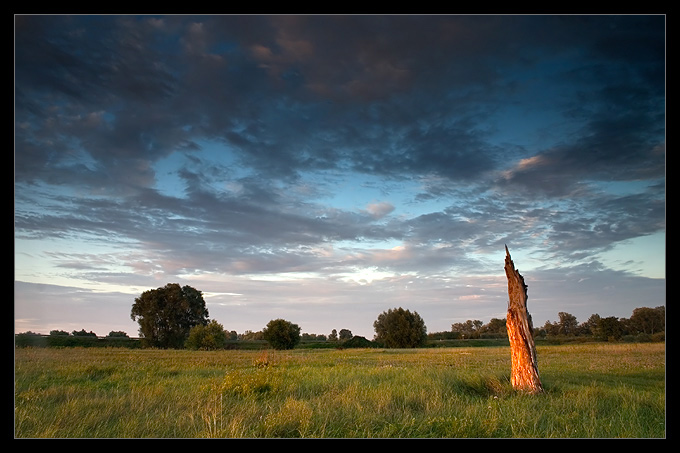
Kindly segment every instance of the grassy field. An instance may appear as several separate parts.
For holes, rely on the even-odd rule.
[[[651,438],[665,437],[665,344],[593,344],[538,346],[539,371],[546,392],[532,397],[514,392],[509,382],[510,358],[509,347],[484,347],[399,350],[372,349],[264,351],[238,351],[134,350],[118,348],[20,348],[15,351],[15,437],[102,438],[291,437],[356,438],[433,437],[607,438],[616,437]]]

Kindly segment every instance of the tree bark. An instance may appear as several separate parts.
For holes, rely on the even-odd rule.
[[[538,371],[535,345],[533,335],[532,321],[527,309],[527,287],[521,274],[516,270],[506,245],[505,271],[508,281],[508,287],[509,299],[506,323],[511,352],[511,381],[513,388],[530,393],[539,393],[543,391]]]

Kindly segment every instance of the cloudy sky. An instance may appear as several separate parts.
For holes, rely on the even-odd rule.
[[[634,16],[401,16],[15,16],[15,304],[15,332],[90,329],[101,335],[120,329],[136,337],[138,325],[130,319],[131,305],[141,292],[175,282],[203,291],[210,315],[230,331],[261,330],[271,319],[284,318],[299,325],[303,332],[325,334],[345,328],[372,339],[376,316],[390,308],[403,307],[421,314],[430,332],[450,330],[453,322],[506,316],[507,284],[503,268],[506,245],[529,287],[529,310],[538,326],[564,310],[583,322],[591,315],[629,317],[635,307],[665,305],[665,16]]]

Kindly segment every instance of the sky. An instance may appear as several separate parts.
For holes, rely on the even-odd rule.
[[[346,329],[372,340],[377,315],[397,306],[419,313],[430,332],[450,331],[452,323],[505,317],[508,298],[504,270],[505,244],[528,286],[528,309],[536,326],[559,319],[558,312],[568,312],[584,323],[592,314],[629,318],[634,308],[665,305],[666,217],[665,173],[666,17],[662,15],[258,15],[156,16],[16,15],[14,25],[14,332],[86,329],[101,335],[120,330],[137,337],[139,325],[129,317],[133,302],[142,292],[176,282],[202,291],[210,316],[230,331],[261,331],[271,319],[285,318],[306,333],[325,334]]]

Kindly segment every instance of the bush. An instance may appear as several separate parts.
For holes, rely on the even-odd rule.
[[[374,326],[376,333],[376,342],[381,343],[388,348],[412,348],[424,345],[427,338],[427,334],[426,327],[424,322],[417,312],[412,312],[401,308],[395,309],[391,309],[379,315],[378,319],[374,322]]]
[[[96,333],[95,333],[91,331],[89,332],[85,331],[85,329],[81,329],[81,331],[72,331],[72,335],[75,337],[91,337],[95,338],[97,337]]]
[[[15,335],[15,347],[41,347],[46,346],[47,343],[45,338],[39,334],[29,331],[28,332],[20,333]]]
[[[51,330],[49,334],[50,335],[59,335],[66,336],[71,335],[67,332],[62,330]]]
[[[278,350],[287,349],[292,349],[300,342],[300,327],[288,321],[281,319],[277,319],[269,322],[262,332],[264,338],[273,348]]]
[[[213,350],[225,348],[227,339],[226,333],[222,325],[212,319],[207,325],[197,325],[191,328],[189,334],[188,338],[185,343],[185,347],[189,349],[200,350]]]
[[[664,332],[660,332],[652,334],[652,341],[655,342],[664,342],[665,340],[665,330]]]
[[[342,346],[346,348],[367,348],[376,347],[375,343],[370,341],[364,337],[360,336],[355,336],[350,339],[342,343]]]
[[[52,335],[45,337],[47,341],[47,346],[52,347],[88,347],[97,346],[99,341],[96,336],[85,335],[81,336],[77,336],[71,335],[67,336],[61,335]]]
[[[107,334],[107,338],[124,338],[128,339],[129,337],[126,332],[122,331],[110,331],[108,335]]]

